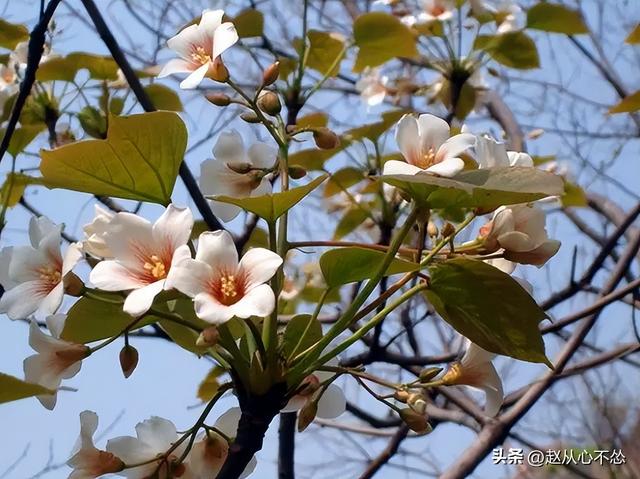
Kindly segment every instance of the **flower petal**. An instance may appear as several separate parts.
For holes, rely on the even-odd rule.
[[[166,451],[176,440],[178,436],[175,425],[170,421],[160,417],[154,416],[136,425],[136,432],[138,439],[158,453]]]
[[[51,315],[56,313],[62,302],[64,297],[64,286],[62,282],[61,282],[46,295],[39,304],[38,313],[45,316]]]
[[[226,131],[221,133],[213,149],[213,154],[216,159],[229,163],[246,162],[244,144],[241,136],[236,129],[230,131]]]
[[[190,61],[193,48],[201,43],[203,39],[202,34],[197,25],[190,25],[182,30],[175,36],[171,38],[167,41],[167,46],[185,60]]]
[[[235,438],[237,434],[237,431],[241,415],[241,409],[238,407],[233,407],[221,415],[215,422],[214,426],[219,430],[225,435],[231,438]]]
[[[135,289],[129,294],[125,300],[123,307],[124,312],[134,317],[139,317],[148,311],[151,307],[155,298],[164,288],[165,279],[147,285],[141,288]]]
[[[317,417],[325,419],[332,419],[337,417],[346,411],[346,398],[341,388],[334,384],[330,384],[318,402]]]
[[[216,27],[213,37],[213,42],[212,59],[215,59],[238,41],[238,34],[234,25],[230,22],[226,22],[221,24],[217,29]]]
[[[450,138],[444,142],[437,151],[436,157],[436,161],[446,161],[446,159],[458,157],[462,153],[473,147],[476,142],[476,138],[474,135],[467,133],[461,133]]]
[[[243,210],[238,206],[231,204],[212,200],[210,202],[211,208],[215,215],[221,220],[226,223],[231,221],[237,217]]]
[[[529,167],[535,166],[533,160],[529,154],[523,152],[519,152],[509,151],[507,153],[510,166]]]
[[[168,61],[157,76],[158,78],[162,78],[176,73],[186,73],[194,71],[196,69],[196,65],[186,60],[180,58],[176,58]]]
[[[213,324],[221,324],[233,318],[234,312],[231,307],[219,303],[214,297],[207,293],[203,292],[196,295],[194,299],[194,305],[196,316],[203,320]]]
[[[230,306],[230,308],[235,316],[242,318],[247,318],[251,316],[255,316],[264,317],[272,313],[275,306],[275,296],[270,286],[266,284],[261,284],[246,292],[244,296],[236,303]]]
[[[186,78],[180,83],[180,89],[193,89],[197,87],[202,81],[205,77],[211,64],[207,63],[199,67],[195,70]]]
[[[141,288],[147,284],[139,279],[127,268],[119,262],[114,260],[107,260],[99,262],[92,270],[89,277],[90,282],[97,288],[107,291],[123,291]]]
[[[248,290],[261,284],[265,283],[273,277],[283,262],[282,258],[275,253],[265,248],[250,248],[244,255],[240,261],[238,269],[239,271],[239,276],[245,278],[245,288]]]
[[[46,291],[42,291],[41,281],[27,281],[5,292],[0,299],[0,313],[6,313],[10,319],[14,320],[19,319],[25,319],[36,311],[39,307],[41,302],[46,296]]]
[[[152,228],[152,234],[155,241],[163,252],[167,246],[172,252],[189,241],[194,223],[193,216],[190,209],[186,208],[179,208],[170,204],[154,224]]]
[[[203,262],[211,266],[214,272],[219,270],[224,271],[235,272],[238,266],[238,256],[234,241],[230,234],[224,230],[202,233],[199,237],[197,250],[195,259]]]
[[[464,161],[459,158],[447,158],[447,159],[428,168],[426,171],[430,173],[449,178],[454,176],[458,173],[464,169]]]
[[[269,168],[273,167],[277,157],[277,149],[271,145],[265,143],[257,142],[252,145],[248,150],[247,154],[250,161],[255,168]]]
[[[105,237],[105,242],[115,257],[121,260],[137,260],[136,252],[140,251],[144,251],[153,244],[152,224],[147,220],[137,215],[129,213],[117,213],[111,221],[109,230]]]
[[[209,282],[213,273],[211,267],[205,263],[190,258],[173,267],[170,270],[164,286],[165,290],[175,289],[192,298],[205,290],[208,282]]]
[[[224,16],[224,11],[220,9],[212,10],[207,9],[202,12],[200,21],[198,25],[199,29],[203,30],[207,32],[212,32],[218,28],[221,25],[223,16]]]
[[[134,464],[143,462],[154,458],[159,451],[155,451],[148,445],[136,438],[128,436],[122,436],[111,439],[107,442],[106,450],[118,457],[126,464]],[[147,466],[138,467],[126,471],[130,473],[141,471]],[[153,463],[151,471],[155,470],[155,466]],[[135,477],[145,477],[143,476],[132,476]]]
[[[414,164],[419,159],[421,155],[420,132],[418,126],[418,122],[415,117],[409,114],[405,114],[397,124],[396,133],[395,137],[400,150],[405,159],[409,163]],[[385,163],[385,167],[389,162]]]
[[[424,170],[412,164],[401,161],[395,160],[389,160],[384,164],[383,169],[383,175],[414,175],[423,172]]]
[[[444,120],[436,116],[429,114],[421,114],[417,120],[419,133],[420,151],[423,154],[427,153],[431,148],[435,154],[450,136],[450,128],[448,123]]]
[[[475,146],[476,158],[480,168],[502,167],[509,166],[509,160],[507,156],[506,147],[505,143],[499,142],[488,136],[484,135],[477,137]]]

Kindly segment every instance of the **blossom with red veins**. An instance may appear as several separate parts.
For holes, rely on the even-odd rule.
[[[391,160],[385,163],[383,169],[383,175],[412,175],[426,173],[447,177],[453,176],[464,169],[464,161],[458,156],[475,145],[475,136],[468,133],[463,133],[450,137],[450,128],[447,122],[433,115],[427,114],[420,115],[417,119],[411,115],[407,114],[402,117],[397,126],[396,139],[405,161]]]
[[[215,63],[222,53],[238,41],[238,34],[232,22],[222,22],[224,10],[204,10],[199,24],[186,27],[175,36],[168,40],[167,44],[169,48],[177,53],[180,58],[170,60],[163,68],[157,77],[161,78],[176,73],[190,73],[180,84],[181,89],[192,89],[197,87],[201,82],[215,67]]]
[[[125,465],[123,461],[112,453],[96,448],[94,444],[93,437],[97,429],[98,423],[98,417],[95,412],[86,410],[80,413],[80,434],[75,447],[71,454],[71,458],[67,461],[67,465],[73,469],[68,479],[92,479],[97,478],[105,474],[114,473],[121,471]]]
[[[410,26],[421,23],[431,23],[437,21],[449,21],[453,16],[455,5],[452,0],[422,0],[421,5],[422,11],[416,15],[410,15],[406,16],[401,19],[404,23]]]
[[[493,416],[497,415],[502,404],[504,395],[502,382],[492,362],[495,356],[495,354],[489,352],[469,341],[466,351],[460,361],[453,363],[443,375],[441,381],[446,385],[464,385],[484,392],[486,396],[485,413],[489,416]]]
[[[123,310],[134,317],[140,316],[148,311],[157,295],[164,289],[166,280],[171,276],[173,270],[178,263],[191,257],[191,253],[188,245],[194,221],[191,210],[170,205],[155,223],[130,213],[119,213],[110,221],[107,232],[104,236],[104,242],[113,255],[113,259],[103,261],[97,264],[90,274],[90,280],[97,288],[107,291],[130,291],[125,300]]]
[[[275,295],[270,286],[265,283],[271,279],[283,262],[281,257],[266,248],[250,248],[239,261],[236,247],[230,234],[224,230],[214,232],[205,232],[200,235],[195,259],[188,259],[176,266],[166,285],[167,289],[174,288],[194,299],[195,311],[198,318],[213,324],[221,324],[235,317],[246,318],[253,316],[264,317],[272,313],[275,306]]]
[[[29,345],[38,353],[25,359],[23,364],[26,382],[38,384],[54,392],[50,395],[41,395],[37,397],[44,407],[48,409],[54,409],[58,397],[55,392],[59,387],[63,379],[68,379],[76,375],[80,370],[82,360],[89,355],[89,348],[82,344],[78,344],[59,339],[56,335],[62,329],[56,326],[57,317],[49,316],[46,321],[49,329],[54,335],[47,335],[41,330],[35,321],[31,321],[29,333]]]
[[[1,278],[5,292],[0,299],[0,313],[7,313],[10,319],[24,319],[35,313],[43,316],[54,314],[61,304],[64,296],[64,278],[71,272],[82,256],[79,244],[71,244],[63,256],[61,252],[61,227],[54,225],[47,217],[31,218],[29,229],[31,246],[19,246],[4,251],[0,258],[0,269],[8,273]]]

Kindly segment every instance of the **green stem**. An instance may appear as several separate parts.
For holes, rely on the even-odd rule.
[[[454,239],[456,235],[472,222],[476,218],[475,214],[472,214],[463,221],[455,230],[452,234],[442,239],[429,253],[421,262],[421,267],[428,265],[433,258],[437,253]]]

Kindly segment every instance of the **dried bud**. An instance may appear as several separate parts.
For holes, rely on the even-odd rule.
[[[119,356],[121,368],[125,378],[127,378],[132,374],[136,367],[138,363],[139,357],[138,351],[132,345],[126,344],[120,352]]]
[[[400,410],[399,414],[404,423],[413,431],[419,434],[426,434],[432,431],[432,429],[425,415],[416,412],[410,408],[405,408]]]
[[[257,104],[260,109],[264,112],[268,114],[273,116],[278,114],[281,110],[281,104],[277,94],[271,91],[265,90],[260,93],[257,100]]]
[[[405,403],[406,403],[410,396],[410,393],[404,390],[399,390],[394,393],[394,399],[395,399],[400,402]]]
[[[303,431],[312,423],[316,416],[317,412],[317,401],[308,401],[302,408],[299,413],[298,418],[298,431],[301,432]]]
[[[288,172],[290,177],[293,179],[300,179],[306,176],[307,172],[305,169],[299,166],[295,165],[288,167]]]
[[[280,70],[279,67],[280,63],[281,62],[277,61],[272,64],[265,69],[263,73],[263,86],[268,86],[274,83],[278,79]]]
[[[229,78],[229,73],[226,67],[220,58],[218,57],[210,68],[208,72],[207,76],[214,80],[222,83],[226,82]]]
[[[216,326],[211,326],[206,328],[201,332],[196,341],[196,345],[200,347],[210,347],[216,345],[219,339],[220,334]]]
[[[246,174],[250,172],[253,166],[251,163],[245,162],[230,162],[226,163],[227,167],[233,171],[239,174]]]
[[[85,286],[83,282],[77,275],[72,272],[68,272],[65,276],[63,280],[64,290],[65,294],[75,297],[79,297],[83,295],[85,290]]]
[[[452,235],[455,231],[455,227],[450,223],[446,222],[443,226],[441,230],[441,236],[445,238]]]
[[[206,99],[211,103],[217,106],[223,107],[229,105],[231,102],[231,98],[227,95],[223,93],[210,93],[206,95]]]
[[[325,127],[321,127],[313,130],[313,136],[316,144],[318,148],[328,150],[336,148],[340,144],[340,140],[338,136],[334,132],[329,129]]]
[[[256,113],[252,111],[247,111],[243,113],[240,116],[241,119],[248,123],[258,123],[261,121],[260,120]]]
[[[419,393],[413,393],[409,395],[407,403],[411,409],[420,414],[423,415],[426,413],[427,404],[425,400],[423,395]]]
[[[304,396],[306,397],[310,396],[318,390],[320,386],[320,382],[317,376],[313,374],[311,374],[304,379],[301,384],[299,390],[297,394],[300,396]]]
[[[427,232],[428,236],[433,238],[438,236],[439,232],[437,225],[433,222],[429,221],[427,225]]]
[[[421,382],[428,382],[430,381],[438,375],[442,370],[442,368],[436,367],[428,367],[430,368],[426,368],[421,371],[419,377]]]

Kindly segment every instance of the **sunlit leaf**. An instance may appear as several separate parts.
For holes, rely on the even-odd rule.
[[[269,222],[274,221],[302,200],[326,179],[328,175],[322,175],[307,184],[287,191],[246,198],[237,198],[221,195],[216,195],[208,198],[238,206],[259,216]]]
[[[201,400],[206,402],[209,401],[214,397],[218,390],[220,385],[218,380],[226,371],[219,366],[214,366],[200,384],[198,388],[197,397]]]
[[[353,167],[345,167],[332,174],[326,184],[323,193],[324,197],[330,197],[340,193],[352,186],[363,180],[365,176],[361,169]]]
[[[20,126],[15,129],[11,138],[7,152],[15,157],[25,149],[40,133],[46,129],[45,123],[36,123],[34,124],[28,124]],[[3,138],[6,130],[2,128],[0,131],[0,138]]]
[[[537,48],[533,40],[522,31],[517,31],[494,35],[478,35],[474,43],[474,48],[484,50],[496,61],[506,66],[519,69],[527,69],[538,68],[540,64]]]
[[[540,2],[527,11],[527,28],[535,29],[550,32],[572,35],[586,33],[589,31],[579,11],[571,9],[563,5],[545,2]]]
[[[372,141],[375,141],[383,134],[396,124],[403,115],[407,113],[407,110],[401,109],[388,111],[382,114],[382,119],[378,122],[367,124],[348,130],[343,134],[345,138],[351,141],[361,140],[366,138]]]
[[[183,111],[183,106],[179,96],[174,90],[164,85],[158,83],[154,83],[145,87],[144,89],[155,107],[159,110],[177,111]]]
[[[239,37],[241,38],[254,37],[258,37],[263,34],[264,26],[264,18],[262,12],[255,9],[246,9],[238,14],[236,17],[231,20],[235,27]]]
[[[40,65],[37,71],[37,80],[44,81],[62,80],[72,82],[79,71],[85,69],[89,71],[90,78],[101,80],[117,80],[118,65],[112,57],[96,55],[82,52],[76,52],[63,57],[54,57],[49,59],[44,63]]]
[[[544,344],[538,324],[548,317],[523,287],[509,275],[492,266],[480,261],[463,258],[455,258],[429,267],[430,275],[429,287],[426,291],[426,296],[440,316],[462,335],[488,351],[526,361],[550,364],[545,354]]]
[[[309,47],[306,56],[306,66],[315,70],[324,75],[334,76],[339,72],[340,66],[340,62],[344,56],[345,50],[345,42],[341,35],[334,33],[313,30],[308,31]]]
[[[301,353],[321,339],[322,335],[322,328],[320,323],[317,319],[313,319],[311,315],[307,314],[299,314],[291,318],[288,323],[282,341],[282,350],[284,358],[289,358],[295,353]]]
[[[569,181],[565,181],[565,190],[564,194],[560,198],[561,203],[565,207],[586,207],[588,204],[588,200],[585,191],[578,185],[574,183]]]
[[[354,68],[354,72],[360,72],[367,67],[374,67],[382,64],[395,57],[413,57],[417,55],[416,38],[411,30],[395,16],[382,12],[370,12],[359,16],[355,21],[353,26],[355,43],[359,48]]]
[[[371,278],[378,270],[386,255],[385,252],[366,248],[354,247],[347,247],[333,249],[326,252],[322,255],[319,261],[320,265],[326,284],[330,287],[334,287]],[[414,263],[398,259],[394,259],[384,275],[390,275],[418,270],[420,266]]]
[[[637,24],[635,28],[631,31],[627,37],[626,36],[625,42],[629,44],[639,44],[640,42],[640,24]]]
[[[296,128],[322,127],[326,127],[328,123],[328,117],[326,113],[320,112],[315,112],[299,117],[296,122]]]
[[[11,23],[5,20],[0,18],[0,47],[12,50],[16,47],[18,43],[29,40],[29,31],[24,25]]]
[[[39,184],[40,182],[39,178],[35,178],[21,173],[9,173],[5,181],[0,189],[0,205],[10,207],[15,206],[19,201],[28,185],[35,184]]]
[[[609,114],[622,113],[629,113],[634,112],[640,110],[640,89],[634,93],[629,95],[623,99],[617,104],[609,109]]]
[[[30,397],[41,395],[49,395],[55,392],[37,384],[29,383],[4,373],[0,373],[0,403],[6,403]]]
[[[186,147],[187,133],[184,123],[176,113],[162,111],[122,117],[111,117],[107,139],[81,141],[49,151],[44,149],[41,153],[42,159],[40,168],[46,185],[51,188],[62,188],[102,195],[168,204]]]

